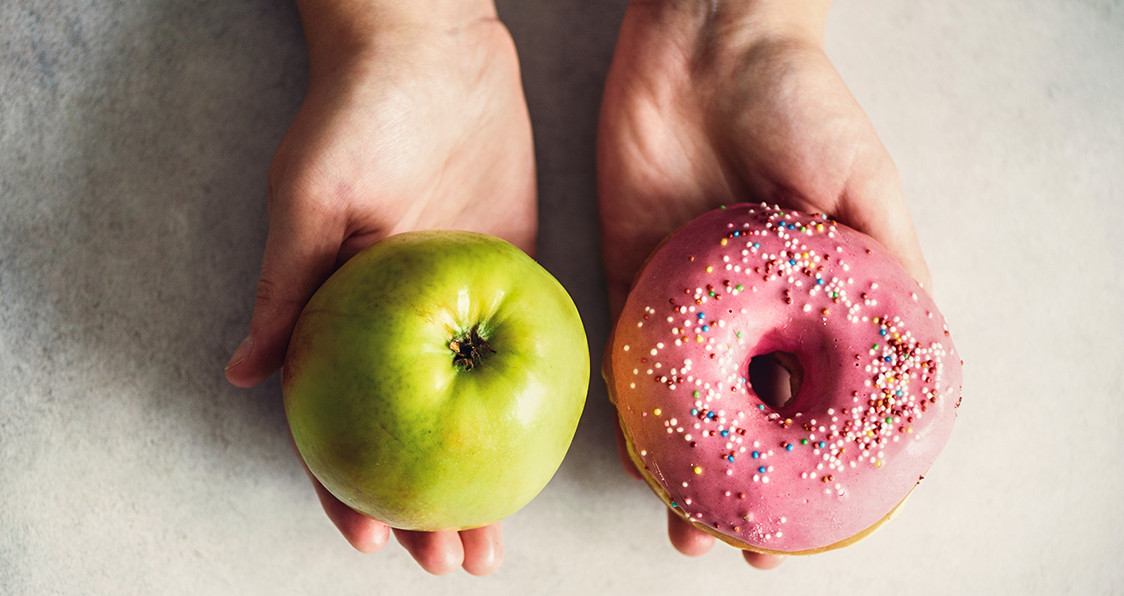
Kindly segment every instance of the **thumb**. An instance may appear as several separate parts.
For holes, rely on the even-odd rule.
[[[265,380],[282,365],[291,335],[302,310],[313,294],[332,272],[338,255],[343,234],[343,222],[331,212],[316,207],[301,209],[290,205],[280,205],[270,216],[270,227],[248,335],[238,347],[227,365],[225,373],[229,382],[240,387],[251,387]]]
[[[840,221],[874,238],[888,250],[910,275],[920,282],[927,292],[932,293],[932,279],[904,197],[902,186],[895,166],[884,148],[882,158],[869,167],[872,171],[849,182],[835,216]]]

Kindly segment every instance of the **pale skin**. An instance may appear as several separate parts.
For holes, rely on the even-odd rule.
[[[612,314],[620,313],[634,275],[660,240],[695,217],[722,204],[746,201],[776,203],[785,207],[827,214],[875,238],[890,250],[904,267],[928,288],[931,282],[906,205],[896,168],[869,121],[824,53],[823,35],[829,0],[781,0],[714,2],[694,0],[633,0],[627,9],[603,98],[597,151],[603,259]],[[693,557],[709,551],[716,540],[668,511],[669,538],[677,550]],[[783,557],[746,552],[746,561],[764,570],[779,565]],[[623,465],[632,477],[640,478],[625,449],[618,428],[618,445]]]
[[[498,235],[533,255],[537,226],[536,191],[532,136],[514,44],[490,1],[298,0],[311,62],[308,94],[274,156],[269,175],[269,231],[249,335],[234,353],[225,375],[233,384],[244,387],[256,385],[280,368],[296,318],[315,290],[338,266],[365,247],[391,234],[417,229],[454,228]],[[499,568],[503,558],[502,529],[499,523],[462,532],[413,532],[394,530],[395,537],[427,572],[443,575],[462,567],[473,575],[487,575]],[[345,506],[310,476],[327,515],[356,550],[368,553],[380,551],[389,541],[390,528]]]
[[[299,311],[333,270],[364,247],[391,234],[417,229],[456,228],[498,235],[533,255],[537,226],[536,193],[532,137],[515,48],[490,0],[298,0],[311,63],[308,94],[275,155],[269,174],[269,233],[249,333],[231,359],[225,375],[237,387],[256,386],[279,368]],[[744,200],[765,201],[828,214],[877,238],[928,288],[929,278],[905,204],[895,168],[870,124],[823,53],[823,28],[829,2],[821,0],[761,1],[633,0],[627,11],[606,85],[597,148],[603,259],[613,315],[619,312],[633,276],[658,240],[697,215],[720,204]],[[393,530],[396,539],[427,572],[443,575],[461,568],[474,575],[492,574],[503,560],[502,530],[498,523],[471,531],[426,533]],[[376,553],[388,543],[392,529],[343,505],[309,475],[327,515],[356,550]],[[678,551],[694,556],[708,551],[715,540],[669,514],[669,538]],[[783,558],[746,553],[747,562],[759,568],[775,567]],[[622,451],[622,462],[633,477],[640,476]]]

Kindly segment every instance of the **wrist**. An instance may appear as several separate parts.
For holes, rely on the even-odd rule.
[[[692,20],[705,31],[708,44],[744,47],[770,41],[794,41],[813,44],[822,48],[827,15],[831,0],[631,0],[630,9],[641,10],[655,16],[656,22],[668,22],[681,25],[683,20]]]
[[[493,0],[412,0],[405,2],[398,0],[296,0],[305,34],[312,75],[331,70],[359,55],[391,52],[398,48],[407,48],[418,45],[428,35],[454,32],[484,20],[493,20],[497,18]]]

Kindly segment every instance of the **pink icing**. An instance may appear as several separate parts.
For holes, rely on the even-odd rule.
[[[950,435],[961,391],[961,363],[940,313],[926,291],[873,239],[826,218],[764,206],[740,204],[706,213],[686,226],[656,250],[639,276],[615,328],[611,354],[610,389],[624,427],[652,482],[658,483],[679,512],[721,534],[766,550],[793,552],[822,548],[856,535],[879,521],[905,498],[932,464]],[[761,401],[747,379],[750,359],[777,350],[793,353],[804,368],[804,382],[794,398],[778,411]]]

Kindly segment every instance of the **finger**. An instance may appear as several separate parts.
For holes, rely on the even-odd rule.
[[[384,549],[389,539],[390,530],[386,525],[355,511],[339,500],[326,489],[319,481],[312,477],[313,484],[325,513],[348,542],[357,550],[364,553],[374,553]]]
[[[755,568],[762,570],[768,570],[776,568],[784,562],[787,558],[786,556],[773,555],[754,552],[752,551],[743,551],[743,556],[748,563]]]
[[[487,526],[459,532],[464,554],[464,560],[462,566],[469,574],[476,576],[486,576],[498,570],[502,563],[504,555],[501,523],[499,522]]]
[[[859,173],[853,177],[843,195],[836,217],[839,221],[872,237],[886,248],[911,276],[915,278],[927,291],[931,292],[931,274],[925,261],[915,227],[909,213],[898,173],[889,155],[880,145],[876,150],[881,153],[877,158],[868,160],[868,171]]]
[[[302,458],[290,431],[289,436],[290,442],[304,470],[310,479],[326,514],[341,533],[356,550],[365,553],[374,553],[383,549],[389,540],[390,529],[384,524],[355,511],[331,494],[312,473]]]
[[[696,528],[669,508],[668,513],[668,535],[673,546],[682,554],[693,557],[702,555],[710,551],[716,541],[714,537]]]
[[[343,234],[343,217],[324,205],[309,201],[300,203],[276,201],[270,215],[270,226],[255,303],[248,335],[235,352],[226,368],[226,378],[235,386],[246,387],[258,384],[281,367],[290,337],[303,308],[315,291],[331,273],[335,264]]]
[[[846,98],[842,108],[850,111],[852,120],[860,129],[857,133],[861,140],[851,160],[851,172],[839,197],[840,201],[834,215],[839,221],[872,237],[885,247],[906,270],[930,292],[931,278],[907,205],[899,173],[891,156],[875,130],[873,125],[849,91],[834,67],[828,66],[833,83],[839,90],[839,96]]]
[[[618,454],[625,472],[632,478],[636,480],[643,480],[643,476],[637,468],[630,455],[624,435],[619,422],[619,417],[615,409],[613,411],[613,423]]]
[[[423,532],[394,529],[394,533],[399,542],[423,569],[434,575],[447,575],[463,565],[465,554],[460,536],[457,532],[452,531],[434,532]]]

